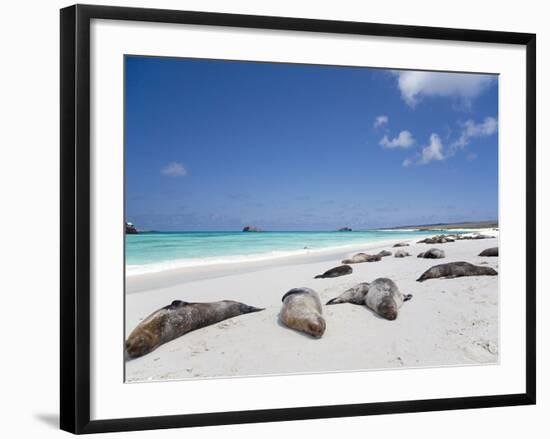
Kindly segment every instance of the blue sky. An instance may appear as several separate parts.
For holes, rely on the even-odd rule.
[[[143,57],[131,57],[125,59],[125,142],[126,218],[142,229],[169,230],[238,230],[248,223],[269,230],[330,230],[347,225],[359,229],[456,221],[496,219],[498,215],[498,76],[341,67]]]

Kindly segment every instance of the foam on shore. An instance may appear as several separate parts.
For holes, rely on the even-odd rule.
[[[209,267],[214,266],[239,264],[280,260],[286,258],[298,256],[317,255],[348,251],[354,249],[360,249],[364,251],[375,248],[384,246],[397,241],[395,240],[374,241],[327,247],[316,249],[306,248],[298,250],[284,251],[277,251],[247,255],[235,255],[216,257],[196,258],[180,259],[148,264],[126,266],[126,276],[133,276],[187,268]],[[400,241],[407,241],[406,238]]]

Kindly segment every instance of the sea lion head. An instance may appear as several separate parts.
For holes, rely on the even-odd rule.
[[[430,278],[428,272],[430,271],[428,270],[422,274],[416,281],[418,282],[422,282]]]
[[[157,344],[154,336],[150,333],[146,331],[141,330],[136,333],[132,333],[128,338],[125,344],[126,349],[126,353],[129,358],[136,358],[144,355],[149,353],[155,348]]]
[[[239,303],[239,309],[240,313],[244,314],[262,311],[266,309],[264,308],[258,308],[253,306],[247,305],[243,303]]]
[[[316,338],[320,338],[324,334],[326,327],[326,323],[323,317],[319,315],[314,319],[308,321],[306,331],[308,333],[312,336]]]
[[[393,298],[389,296],[383,298],[378,306],[378,313],[383,317],[389,320],[394,320],[397,318],[398,312],[397,304]]]
[[[169,310],[174,310],[182,307],[187,305],[188,303],[184,301],[180,300],[175,300],[170,304],[163,308]]]
[[[498,272],[494,269],[490,267],[487,267],[479,266],[477,267],[476,267],[479,273],[485,275],[498,275]]]

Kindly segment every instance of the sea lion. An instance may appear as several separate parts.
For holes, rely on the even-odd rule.
[[[404,302],[411,299],[413,295],[403,295],[399,290],[396,284],[391,279],[385,278],[378,278],[370,284],[368,293],[365,297],[365,302],[366,306],[381,316],[389,320],[395,320],[398,315],[398,311]]]
[[[457,239],[456,235],[437,235],[435,236],[426,238],[422,240],[418,241],[418,243],[435,244],[441,244],[450,242],[454,242],[456,238]]]
[[[339,296],[328,301],[327,305],[343,303],[363,304],[375,312],[382,317],[391,320],[396,320],[399,309],[404,302],[411,299],[413,295],[403,295],[399,290],[397,286],[391,279],[385,278],[377,278],[371,284],[363,283],[347,290]]]
[[[381,251],[376,255],[378,255],[382,257],[390,256],[393,254],[389,251],[387,250],[383,250]]]
[[[487,239],[491,238],[494,236],[485,235],[481,234],[476,232],[477,233],[470,234],[458,235],[457,238],[459,240],[470,240]]]
[[[296,288],[292,289],[283,295],[282,299],[283,305],[279,317],[282,323],[289,328],[306,333],[316,338],[320,338],[324,334],[326,327],[326,322],[322,315],[322,305],[318,293],[309,288],[304,287],[302,288]]]
[[[399,243],[397,243],[393,245],[394,248],[399,247],[403,247],[411,245],[409,243],[401,242]]]
[[[343,303],[350,303],[358,305],[365,305],[365,297],[368,292],[369,286],[370,284],[366,282],[363,282],[345,291],[339,296],[328,301],[326,305],[338,304]]]
[[[323,278],[330,278],[337,277],[350,274],[354,271],[351,269],[353,268],[348,265],[340,265],[342,266],[335,267],[327,271],[322,274],[315,276],[314,279]]]
[[[229,318],[249,313],[261,311],[264,309],[229,300],[206,303],[190,303],[175,299],[171,304],[157,310],[140,322],[127,338],[125,345],[128,358],[136,358],[149,353],[161,345],[196,329],[211,325]]]
[[[416,257],[423,258],[436,259],[441,258],[445,258],[445,252],[442,250],[434,248],[433,248],[421,253]]]
[[[456,240],[471,240],[486,239],[491,238],[494,236],[484,235],[478,232],[470,232],[472,233],[467,233],[459,234],[456,236]]]
[[[394,257],[399,258],[410,256],[411,256],[408,252],[402,249],[400,249],[395,252]]]
[[[440,278],[453,278],[467,276],[498,275],[497,271],[490,267],[477,266],[467,262],[452,262],[450,263],[442,264],[432,267],[423,273],[417,280],[419,283],[429,279]]]
[[[492,247],[494,248],[489,248],[482,251],[478,256],[494,257],[498,257],[499,255],[499,251],[498,247]]]
[[[350,264],[368,262],[374,262],[382,260],[380,255],[371,255],[363,253],[358,253],[351,257],[352,258],[342,260],[342,264]]]

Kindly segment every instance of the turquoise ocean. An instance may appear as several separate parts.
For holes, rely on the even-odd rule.
[[[368,245],[384,241],[416,238],[426,235],[434,235],[438,231],[409,231],[403,230],[378,231],[338,232],[182,232],[145,232],[135,235],[125,235],[126,261],[127,275],[161,271],[166,269],[201,266],[232,262],[244,262],[304,254],[341,247],[356,245]]]

